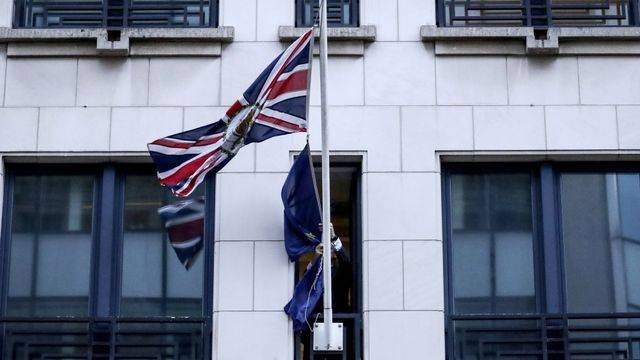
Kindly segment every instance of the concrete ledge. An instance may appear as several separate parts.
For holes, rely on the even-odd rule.
[[[364,53],[364,43],[367,42],[375,41],[376,37],[376,27],[372,25],[366,25],[359,27],[339,27],[329,28],[328,34],[329,44],[328,51],[329,55],[338,56],[362,56]],[[279,35],[280,41],[287,42],[293,41],[302,35],[308,29],[289,26],[279,26]],[[319,35],[319,28],[314,29],[314,35],[317,39]],[[314,54],[318,54],[318,46],[316,42],[314,49]]]
[[[359,27],[330,27],[327,34],[330,41],[360,40],[363,41],[375,41],[376,37],[376,27],[373,25],[363,25]],[[278,33],[281,41],[293,41],[302,35],[309,28],[302,28],[291,26],[280,26]],[[319,28],[314,28],[314,35],[317,39],[319,35]]]
[[[634,27],[616,27],[552,28],[548,30],[546,39],[536,38],[532,27],[438,27],[430,25],[421,26],[421,37],[423,41],[431,41],[435,42],[436,55],[551,55],[555,54],[588,55],[604,54],[619,55],[634,55],[640,52],[640,28]]]
[[[234,27],[202,28],[130,28],[121,30],[119,39],[111,41],[108,37],[106,29],[15,29],[0,27],[0,43],[8,43],[8,56],[142,56],[220,56],[222,43],[233,41]]]
[[[121,31],[121,38],[126,37],[133,40],[140,39],[154,40],[152,39],[171,40],[177,41],[184,40],[202,40],[222,42],[229,42],[233,41],[234,33],[234,28],[229,26],[223,26],[215,28],[126,28]],[[14,42],[37,41],[41,42],[48,41],[95,39],[102,37],[106,37],[106,29],[102,28],[98,29],[17,29],[0,27],[0,43],[5,42]]]

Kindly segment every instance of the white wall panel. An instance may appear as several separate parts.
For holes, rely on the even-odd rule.
[[[292,344],[293,333],[286,316],[283,312],[223,312],[216,314],[216,319],[214,347],[214,359],[221,360],[254,360],[258,359],[271,360],[283,360],[292,359],[293,343]]]
[[[509,103],[519,105],[566,104],[579,104],[579,90],[577,61],[576,57],[528,57],[508,57],[507,61],[509,92]]]
[[[294,283],[293,275],[294,265],[289,262],[285,249],[283,241],[255,242],[255,249],[254,288],[254,309],[260,311],[266,310],[277,311],[281,311],[284,306],[289,300],[293,291]]]
[[[443,253],[442,242],[438,241],[404,241],[403,246],[404,302],[404,309],[409,310],[444,310],[444,287],[443,264]]]
[[[328,85],[327,96],[329,105],[362,105],[364,102],[364,61],[362,56],[349,56],[341,57],[333,56],[329,58],[328,69],[328,77],[327,81]],[[311,97],[310,104],[320,106],[320,67],[318,57],[315,57],[312,65],[311,92]]]
[[[372,241],[367,244],[368,249],[367,260],[368,265],[367,269],[368,273],[368,307],[364,310],[403,310],[403,250],[401,241]]]
[[[69,58],[13,58],[7,60],[5,106],[74,106],[76,97],[77,59]]]
[[[474,142],[476,150],[545,150],[545,130],[544,111],[543,107],[518,106],[506,107],[500,107],[489,106],[485,107],[474,107]]]
[[[505,57],[499,56],[442,56],[436,58],[437,98],[439,105],[506,105],[508,101],[507,88],[506,61]]]
[[[219,104],[220,85],[220,58],[155,58],[150,60],[149,81],[149,104],[161,106],[213,106]]]
[[[437,190],[440,177],[438,173],[368,173],[367,178],[368,218],[369,240],[384,240],[441,239],[441,225],[437,210],[440,194]]]
[[[436,1],[410,0],[398,0],[399,39],[401,41],[421,41],[420,28],[423,25],[436,25]]]
[[[147,151],[147,143],[152,141],[182,131],[182,108],[162,108],[113,108],[112,113],[110,147],[112,151]]]
[[[294,26],[295,22],[295,5],[289,0],[257,0],[257,41],[279,41],[278,30],[279,26]]]
[[[226,26],[234,26],[234,41],[256,41],[256,23],[257,13],[256,0],[246,0],[242,1],[234,0],[222,0],[220,3],[220,24]]]
[[[372,25],[376,25],[376,41],[398,41],[398,0],[367,0],[361,2],[364,8],[361,17],[363,19],[362,24]]]
[[[609,107],[585,106],[553,106],[546,109],[547,145],[549,150],[593,150],[614,149],[618,149],[618,141],[615,109],[613,106]]]
[[[90,58],[88,59],[80,59],[78,65],[78,74],[77,105],[82,106],[139,106],[146,105],[148,100],[149,68],[149,60],[137,58],[132,59]]]
[[[636,104],[640,103],[640,60],[637,56],[623,57],[617,56],[613,57],[599,56],[592,57],[579,57],[579,64],[580,88],[581,104]]]
[[[367,46],[365,54],[365,103],[369,105],[430,105],[435,104],[434,53],[433,44],[417,42],[375,42]]]
[[[0,151],[35,151],[36,147],[38,124],[38,108],[0,108]]]
[[[254,283],[254,242],[220,242],[217,249],[219,253],[217,254],[218,262],[216,269],[218,273],[218,282],[215,290],[216,304],[214,308],[216,311],[239,310],[253,310],[254,293],[253,289]]]
[[[396,359],[409,360],[444,359],[444,321],[442,312],[431,311],[412,311],[408,312],[397,311],[367,312],[368,335],[367,344],[368,360],[383,360]]]
[[[216,199],[219,216],[219,240],[283,240],[283,208],[280,196],[280,192],[287,173],[225,173],[217,177],[218,189]]]
[[[425,107],[413,106],[409,107],[402,107],[402,171],[439,171],[439,162],[435,150],[473,150],[473,129],[472,108],[460,106],[435,107],[431,106]]]
[[[109,134],[110,108],[68,108],[41,108],[38,133],[38,150],[43,151],[105,151],[109,149]]]
[[[4,104],[5,80],[6,71],[7,51],[7,44],[0,44],[0,106]],[[0,0],[0,7],[3,1],[9,3],[9,0]],[[0,14],[2,14],[1,8],[0,10]]]
[[[636,150],[640,149],[640,106],[621,106],[617,108],[617,113],[619,132],[619,140],[620,148],[628,150],[634,149]]]

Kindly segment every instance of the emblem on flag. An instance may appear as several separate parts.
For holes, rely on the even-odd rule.
[[[313,43],[313,33],[312,28],[295,41],[270,64],[234,104],[228,110],[223,118],[211,124],[156,140],[148,145],[149,152],[156,166],[158,177],[162,185],[170,188],[175,195],[184,197],[189,195],[204,179],[207,173],[219,171],[232,159],[243,146],[255,142],[260,142],[275,136],[307,131],[308,101]]]
[[[204,221],[204,212],[205,208],[204,199],[193,200],[189,199],[175,204],[165,206],[159,209],[158,212],[168,233],[170,244],[174,250],[180,262],[184,265],[187,270],[192,266],[203,247]]]

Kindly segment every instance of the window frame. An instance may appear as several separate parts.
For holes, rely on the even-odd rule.
[[[110,318],[127,319],[119,315],[120,294],[122,270],[122,255],[123,236],[122,220],[124,213],[124,176],[128,174],[155,174],[151,164],[117,164],[113,163],[81,164],[10,164],[5,165],[5,180],[3,185],[4,195],[0,242],[0,318],[6,314],[6,305],[8,296],[12,213],[15,176],[44,175],[90,175],[94,176],[92,227],[92,245],[91,256],[89,302],[86,318]],[[215,176],[208,176],[203,184],[205,197],[205,219],[204,240],[206,244],[201,257],[204,262],[203,277],[202,313],[199,317],[189,317],[204,320],[207,334],[211,332],[213,309],[213,248],[215,195]],[[34,319],[39,317],[28,317]]]
[[[443,163],[442,194],[443,248],[445,312],[446,316],[460,315],[453,311],[454,295],[452,289],[453,272],[451,218],[451,188],[450,183],[451,175],[464,174],[513,173],[528,171],[533,175],[531,185],[534,234],[534,268],[536,281],[536,296],[538,300],[538,314],[569,314],[566,301],[567,291],[564,257],[564,244],[562,234],[562,207],[560,189],[560,179],[562,174],[567,173],[636,173],[640,172],[640,162],[574,162],[567,161],[549,162],[536,162],[464,163]]]
[[[349,2],[350,16],[350,20],[348,24],[338,23],[333,23],[329,22],[328,25],[330,27],[360,27],[360,0],[339,0],[342,2]],[[305,22],[304,12],[305,0],[295,0],[295,21],[296,27],[309,27],[313,25],[309,21]],[[318,1],[316,0],[310,0],[313,1]]]
[[[355,209],[354,224],[352,224],[354,236],[352,240],[354,252],[350,254],[350,258],[354,271],[353,280],[356,285],[356,311],[352,312],[334,312],[334,321],[339,321],[343,319],[352,319],[355,326],[355,347],[354,351],[355,359],[359,360],[363,359],[363,347],[364,343],[363,332],[363,313],[364,309],[363,294],[363,272],[362,265],[363,253],[362,206],[362,178],[363,160],[361,156],[357,155],[331,155],[331,168],[352,167],[356,169],[355,174],[356,174],[354,187]],[[302,355],[300,352],[300,345],[302,342],[301,332],[294,332],[293,340],[293,360],[302,360]],[[294,262],[293,287],[299,282],[298,262]],[[314,169],[321,167],[319,156],[313,155],[312,154],[312,161]],[[322,319],[323,315],[321,313],[318,319]],[[321,356],[321,352],[315,356]],[[344,355],[346,358],[347,354],[345,351]]]
[[[538,205],[531,205],[537,213],[537,220],[533,225],[539,227],[538,236],[534,236],[534,242],[539,242],[534,253],[534,270],[541,280],[535,282],[541,287],[537,295],[542,301],[538,314],[523,314],[530,319],[539,319],[551,315],[552,319],[547,319],[547,323],[542,325],[543,333],[548,325],[562,325],[562,318],[566,324],[568,317],[585,318],[592,314],[580,314],[569,312],[567,305],[567,288],[564,258],[564,244],[562,234],[562,210],[560,180],[562,174],[569,173],[640,173],[640,162],[634,161],[603,162],[593,161],[544,161],[542,162],[443,163],[441,180],[442,190],[443,258],[444,283],[445,349],[448,358],[453,359],[455,354],[453,337],[455,333],[455,317],[461,315],[453,312],[452,269],[451,202],[451,189],[450,184],[451,174],[481,174],[495,172],[515,172],[522,169],[527,169],[536,175],[537,182],[531,181],[533,199]],[[505,314],[470,314],[470,318],[479,315],[503,315]],[[517,316],[522,314],[507,314],[506,319],[511,315]],[[621,314],[637,314],[630,311]],[[566,340],[564,351],[568,352]],[[597,317],[603,315],[594,313]]]
[[[112,0],[103,0],[103,12],[101,15],[102,24],[98,26],[33,26],[25,24],[24,18],[25,6],[25,0],[13,0],[12,21],[12,27],[16,29],[55,29],[86,28],[103,28],[114,29],[135,28],[164,28],[168,29],[181,28],[212,28],[219,27],[220,13],[220,0],[210,0],[210,9],[208,19],[210,25],[184,26],[130,26],[128,23],[129,17],[127,11],[133,0],[125,0],[123,7],[125,10],[123,14],[120,18],[123,22],[123,26],[115,27],[107,24],[107,9],[108,3]],[[204,18],[204,6],[203,11],[201,18]],[[184,15],[188,14],[185,11]]]

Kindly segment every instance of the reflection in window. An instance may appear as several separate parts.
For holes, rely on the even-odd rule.
[[[564,255],[567,301],[567,311],[572,312],[633,312],[640,311],[640,245],[640,175],[636,173],[609,173],[605,174],[567,173],[561,175],[562,232],[564,247]]]
[[[11,316],[84,316],[88,314],[88,299],[90,286],[92,237],[93,192],[94,179],[90,176],[16,176],[15,181],[12,207],[10,273],[7,307],[7,314]]]
[[[454,308],[456,313],[516,313],[536,311],[536,302],[534,276],[531,183],[530,174],[491,174],[451,175],[451,197],[452,257]]]
[[[159,208],[179,201],[166,189],[158,185],[156,176],[150,175],[127,175],[125,179],[125,197],[124,206],[122,263],[122,297],[120,311],[120,316],[202,316],[203,274],[203,259],[196,259],[187,271],[169,243],[168,235],[158,213]],[[201,186],[191,197],[201,197],[203,191]]]

